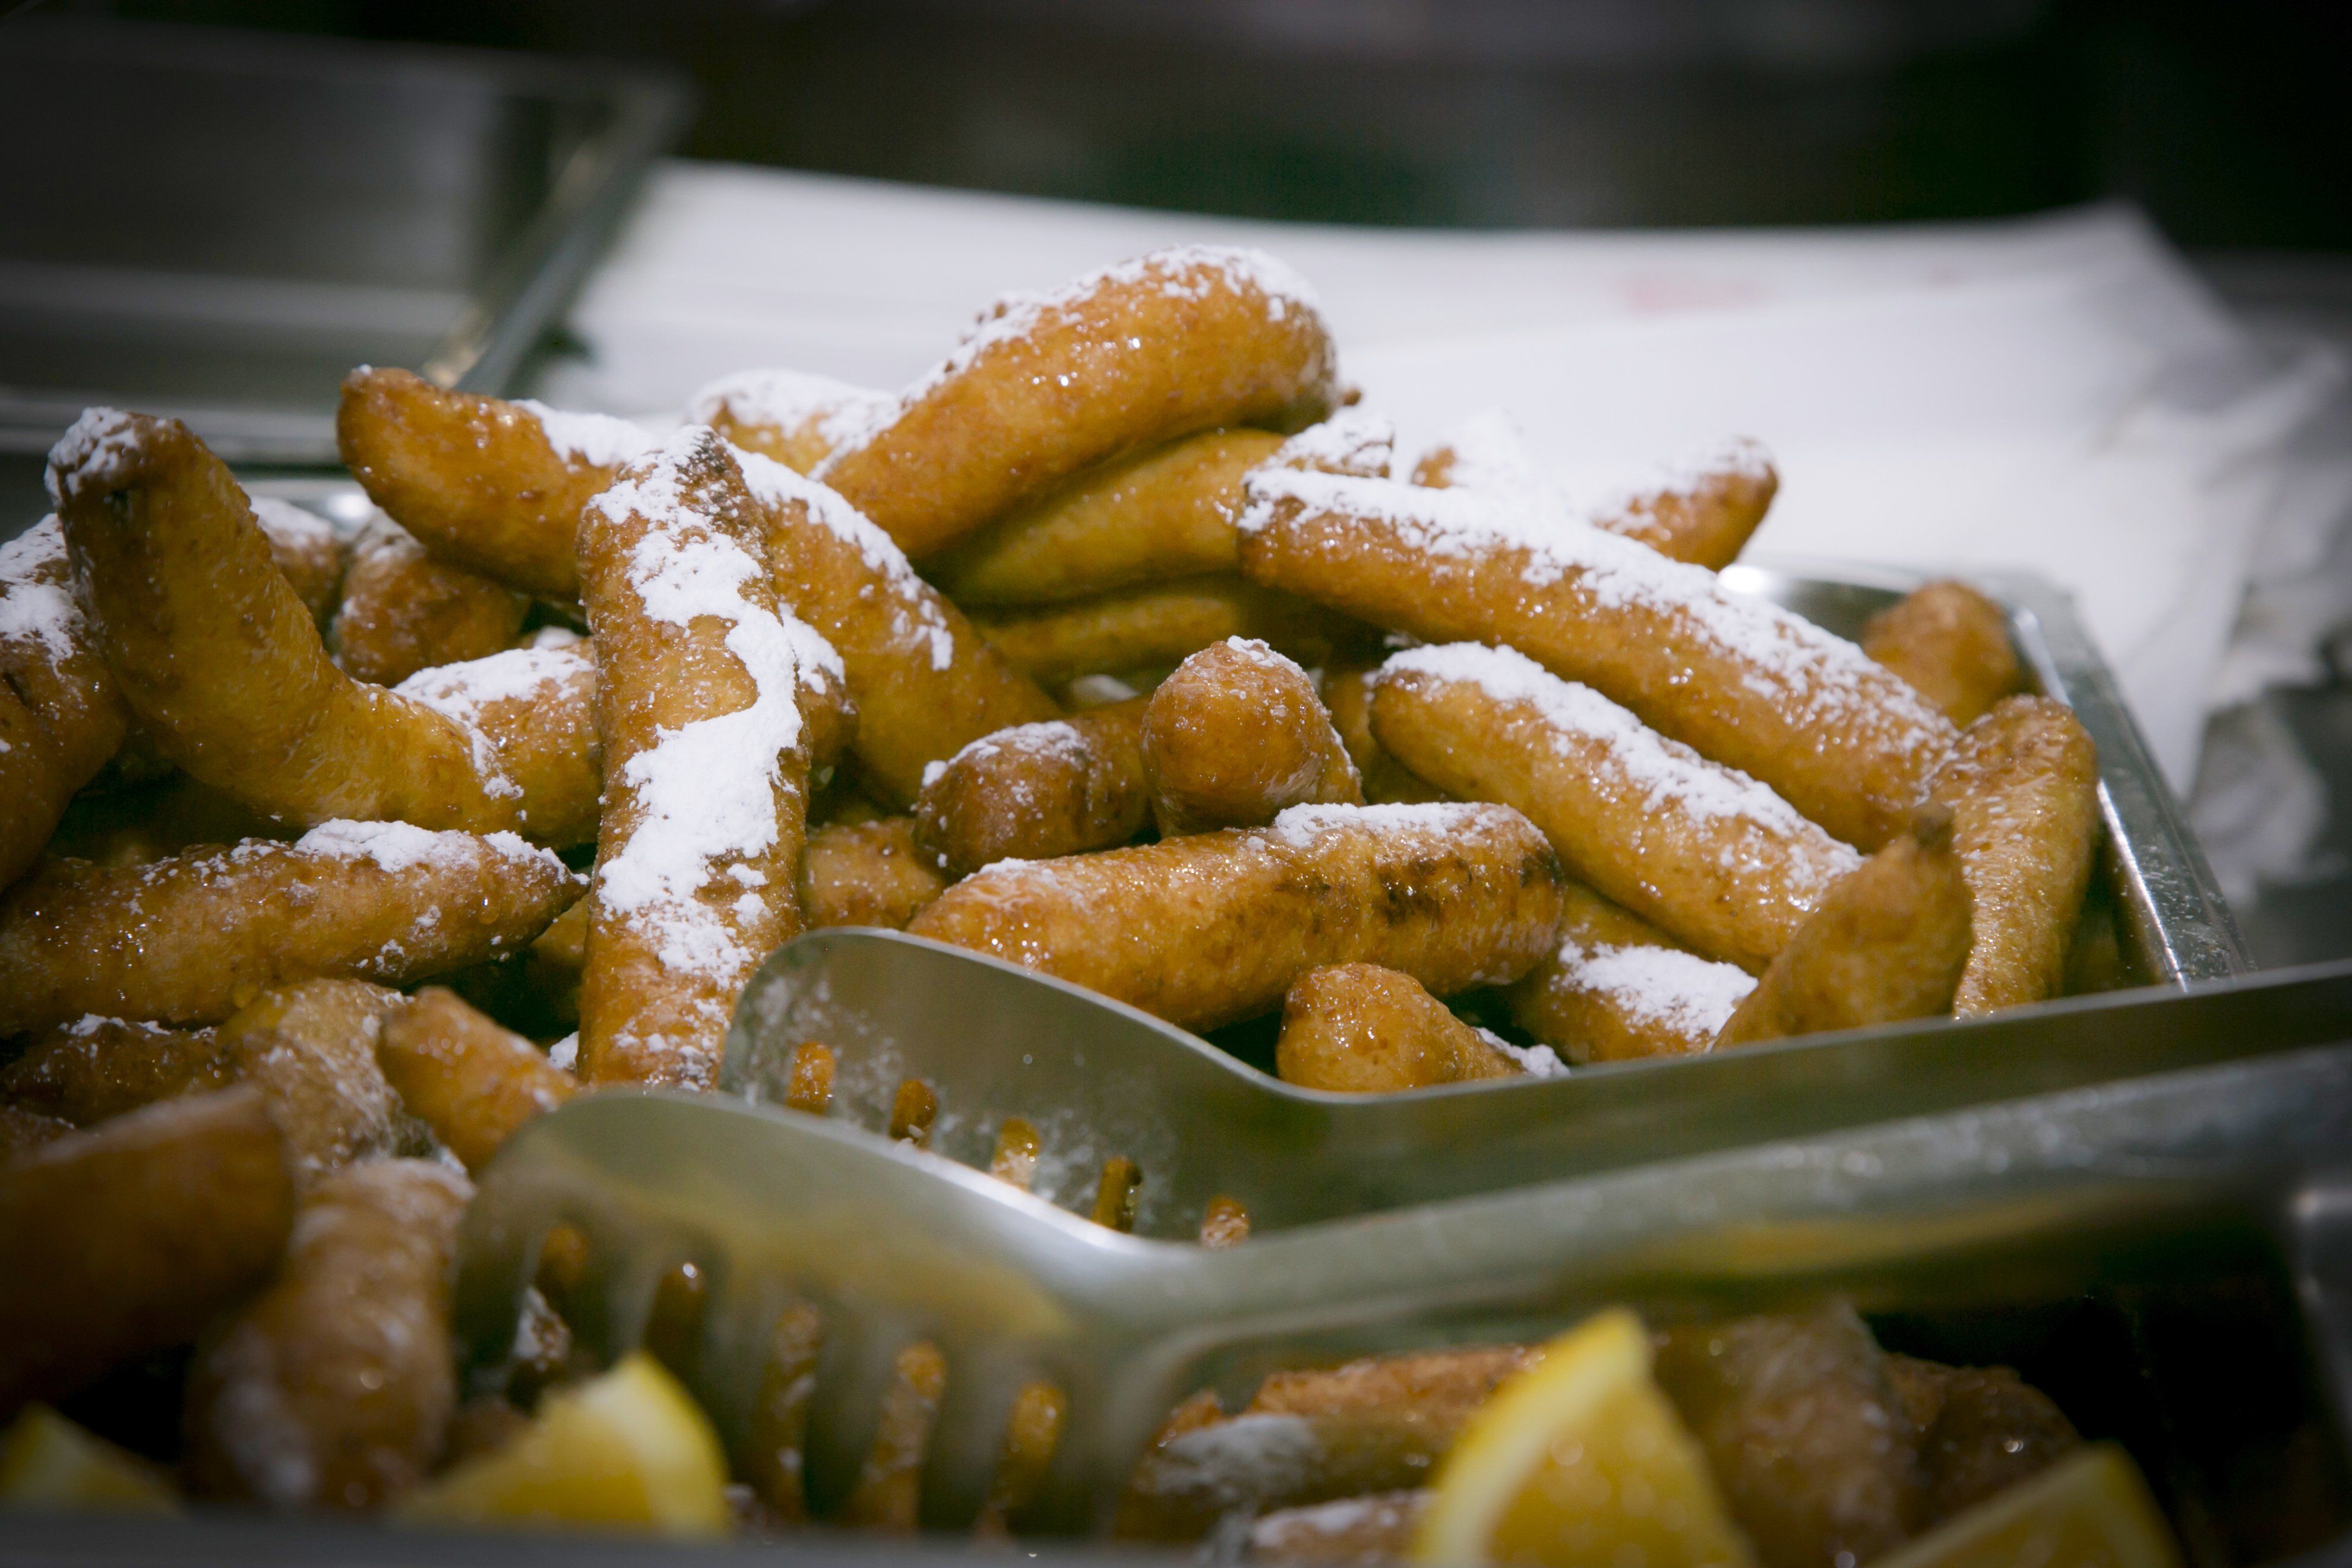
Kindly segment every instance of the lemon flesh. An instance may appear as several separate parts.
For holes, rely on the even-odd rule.
[[[1651,1377],[1649,1337],[1633,1312],[1613,1308],[1547,1345],[1539,1362],[1507,1382],[1470,1423],[1437,1473],[1432,1504],[1414,1542],[1413,1560],[1429,1564],[1531,1564],[1545,1568],[1752,1568],[1753,1551],[1730,1519],[1700,1447]]]
[[[1908,1544],[1878,1559],[1872,1568],[2009,1568],[2017,1563],[2050,1568],[2179,1568],[2179,1559],[2173,1537],[2134,1463],[2120,1447],[2102,1443],[2079,1451],[2045,1470],[1954,1516]]]
[[[715,1537],[729,1533],[732,1519],[724,1494],[727,1473],[720,1445],[707,1418],[672,1375],[640,1352],[593,1380],[548,1396],[531,1424],[503,1447],[460,1464],[407,1500],[399,1516],[414,1523],[572,1525],[647,1531],[674,1536]]]
[[[177,1510],[179,1499],[160,1469],[101,1439],[44,1405],[28,1406],[0,1437],[0,1509],[10,1510],[165,1513]]]

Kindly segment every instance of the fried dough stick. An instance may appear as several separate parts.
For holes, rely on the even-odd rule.
[[[1973,944],[1952,1006],[1957,1016],[1970,1016],[2058,995],[2063,987],[2070,936],[2080,913],[2101,828],[2095,745],[2068,707],[2047,697],[2017,696],[2002,700],[1964,731],[1958,752],[1937,782],[1933,797],[1953,812],[1956,847],[1973,902]]]
[[[315,1508],[365,1512],[394,1500],[424,1479],[440,1456],[457,1393],[448,1314],[458,1221],[472,1193],[467,1179],[435,1161],[380,1160],[350,1166],[323,1179],[303,1200],[285,1260],[269,1289],[236,1313],[201,1352],[191,1373],[186,1470],[194,1488],[205,1496],[249,1500],[273,1509]]]
[[[1580,884],[1564,884],[1558,951],[1512,987],[1512,1021],[1575,1065],[1706,1052],[1756,982],[1745,971],[1694,954],[1659,929]]]
[[[1701,754],[1759,780],[1833,836],[1870,850],[1899,833],[1957,738],[1951,724],[1900,679],[1849,644],[1773,605],[1727,594],[1706,570],[1668,561],[1640,544],[1512,498],[1263,468],[1250,477],[1252,505],[1242,519],[1244,571],[1260,584],[1299,595],[1430,642],[1474,641],[1513,646],[1559,677],[1587,684]]]
[[[1389,659],[1375,677],[1371,727],[1381,746],[1416,773],[1457,796],[1511,804],[1546,832],[1568,872],[1706,955],[1760,973],[1834,882],[1859,866],[1860,857],[1800,815],[1769,787],[1666,739],[1591,688],[1560,679],[1512,649],[1465,643],[1407,650]]]
[[[427,987],[387,1016],[375,1047],[376,1060],[403,1105],[425,1123],[468,1170],[478,1170],[522,1122],[569,1100],[577,1090],[572,1075],[556,1067],[530,1041],[507,1030],[444,987]]]
[[[1144,826],[1150,814],[1142,738],[1146,698],[1135,698],[1063,719],[1013,726],[970,742],[929,773],[913,809],[917,837],[952,876],[963,876],[1003,858],[1045,859],[1124,844]]]
[[[776,601],[838,649],[857,714],[852,751],[856,776],[884,805],[902,809],[919,795],[928,764],[951,756],[966,743],[1003,728],[1057,717],[1056,706],[981,636],[952,604],[920,579],[890,539],[834,492],[755,454],[741,454],[743,479],[762,508]]]
[[[229,1087],[236,1076],[235,1061],[211,1028],[185,1032],[155,1025],[91,1016],[36,1034],[17,1058],[0,1070],[0,1102],[58,1118],[75,1126],[89,1127],[155,1102]]]
[[[272,497],[248,497],[255,519],[268,542],[274,561],[323,631],[337,607],[349,562],[349,552],[331,523],[302,507]]]
[[[1549,952],[1559,910],[1557,860],[1534,826],[1507,806],[1433,805],[1406,807],[1299,806],[1284,813],[1268,829],[1229,829],[1148,846],[990,868],[952,887],[909,924],[909,932],[980,951],[1071,981],[1197,1030],[1274,1009],[1298,973],[1323,965],[1367,961],[1404,972],[1438,994],[1515,979]]]
[[[1141,718],[1141,755],[1154,817],[1163,837],[1221,827],[1264,826],[1290,805],[1312,804],[1362,805],[1363,792],[1358,772],[1306,671],[1260,641],[1235,637],[1214,644],[1188,658],[1149,698]]]
[[[331,664],[311,616],[271,560],[268,546],[229,470],[178,422],[93,408],[53,448],[49,469],[77,580],[87,593],[94,638],[142,728],[164,754],[197,779],[277,817],[305,824],[348,817],[487,831],[514,826],[521,797],[484,745],[440,713],[343,674]]]
[[[124,740],[129,717],[112,676],[93,643],[85,617],[72,596],[70,566],[59,521],[51,516],[0,548],[0,889],[14,881],[33,864],[75,795],[112,756]]]
[[[510,648],[487,657],[421,670],[403,680],[394,694],[439,712],[483,739],[498,755],[501,770],[520,793],[516,813],[519,829],[538,842],[560,848],[593,841],[597,830],[603,779],[603,748],[596,726],[596,667],[593,645],[585,639],[567,646]]]
[[[1243,480],[1249,470],[1273,457],[1284,437],[1265,431],[1224,429],[1203,432],[1076,476],[1058,489],[932,562],[926,570],[959,604],[1019,607],[1072,600],[1150,581],[1237,570],[1238,544],[1234,522],[1244,501]]]
[[[399,993],[360,981],[320,979],[265,993],[221,1025],[218,1038],[241,1079],[259,1089],[288,1142],[288,1162],[299,1187],[354,1161],[394,1152],[400,1136],[400,1101],[377,1064],[375,1048],[385,1018],[403,1004]]]
[[[193,1340],[209,1319],[268,1279],[288,1236],[296,1202],[281,1137],[257,1091],[233,1089],[165,1102],[116,1119],[99,1131],[58,1138],[0,1170],[0,1235],[8,1237],[6,1269],[0,1271],[0,1410],[70,1393],[124,1358]]]
[[[575,597],[579,584],[573,546],[582,508],[652,443],[643,431],[625,421],[590,415],[561,414],[534,404],[446,390],[404,370],[361,367],[344,380],[336,425],[341,458],[377,506],[439,558],[525,594],[560,599]]]
[[[1927,1493],[1924,1526],[1937,1523],[2032,1477],[2080,1447],[2081,1439],[2070,1421],[2049,1398],[2004,1367],[1957,1368],[1899,1355],[1885,1357],[1890,1383],[1916,1436]]]
[[[1203,429],[1241,425],[1295,429],[1322,417],[1335,402],[1336,353],[1307,285],[1278,262],[1254,250],[1192,247],[1161,250],[1092,273],[1046,295],[1011,295],[997,302],[950,358],[902,395],[896,415],[864,441],[836,448],[815,472],[917,559],[950,546],[1069,475],[1101,460]]]
[[[804,850],[799,887],[804,919],[809,929],[842,925],[877,926],[901,930],[949,885],[919,839],[917,824],[911,817],[893,816],[865,823],[831,825],[812,831]]]
[[[341,587],[341,597],[327,633],[336,663],[354,679],[394,687],[420,669],[487,657],[507,647],[520,629],[529,607],[528,598],[480,575],[435,560],[413,536],[387,520],[377,520],[358,536]]]
[[[732,445],[774,460],[799,473],[807,474],[845,442],[857,440],[897,414],[898,400],[890,395],[807,373],[780,369],[757,369],[735,374],[706,385],[688,401],[688,420],[709,425]]]
[[[1368,804],[1411,804],[1450,798],[1445,792],[1421,779],[1381,746],[1374,735],[1371,721],[1372,687],[1378,666],[1346,662],[1325,669],[1320,690],[1328,714],[1360,776]]]
[[[228,850],[194,851],[129,868],[101,868],[84,862],[52,862],[0,898],[0,1037],[92,1015],[185,1025],[221,1021],[264,989],[315,977],[357,977],[401,986],[474,964],[527,943],[579,895],[581,883],[556,858],[509,835],[434,834],[403,824],[328,823],[291,844],[252,841]]]
[[[1446,1083],[1521,1076],[1526,1070],[1519,1062],[1457,1017],[1412,977],[1378,965],[1355,963],[1310,970],[1294,981],[1286,994],[1277,1047],[1277,1073],[1283,1081],[1307,1088],[1341,1092],[1391,1092]]]
[[[1214,574],[1126,589],[1041,610],[975,621],[978,629],[1013,666],[1045,686],[1058,686],[1083,675],[1168,668],[1206,647],[1233,637],[1259,639],[1304,666],[1315,667],[1374,646],[1376,640],[1364,625],[1295,595],[1265,590],[1235,576]]]
[[[753,966],[803,927],[796,886],[805,834],[809,763],[799,692],[814,668],[839,666],[821,638],[777,611],[759,513],[728,447],[705,426],[688,426],[630,468],[581,514],[580,557],[583,595],[599,654],[598,716],[606,781],[580,1010],[580,1072],[587,1082],[635,1081],[710,1089],[733,1005]]]
[[[1945,579],[1926,584],[1868,619],[1860,640],[1864,652],[1902,677],[1958,725],[1968,726],[2000,700],[2023,689],[2024,676],[2011,638],[2008,616],[1997,603],[1961,582]]]
[[[1970,895],[1953,841],[1952,815],[1941,806],[1922,807],[1914,834],[1896,840],[1832,889],[1728,1020],[1716,1042],[1717,1048],[1836,1029],[1855,1028],[1948,1013],[1970,952]]]

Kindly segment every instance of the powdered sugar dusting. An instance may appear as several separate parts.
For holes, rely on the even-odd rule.
[[[1468,561],[1516,554],[1521,581],[1534,590],[1570,581],[1600,611],[1633,610],[1672,619],[1677,631],[1741,669],[1744,684],[1808,729],[1830,733],[1853,726],[1881,733],[1891,724],[1902,746],[1942,748],[1953,738],[1948,721],[1847,641],[1777,605],[1725,591],[1713,572],[1669,560],[1645,545],[1591,525],[1528,496],[1460,489],[1440,489],[1267,467],[1247,477],[1249,502],[1237,524],[1245,534],[1274,527],[1278,507],[1294,501],[1307,512],[1365,519],[1387,527],[1406,548],[1435,557]]]
[[[1657,463],[1648,472],[1608,490],[1597,492],[1576,503],[1576,510],[1603,529],[1618,531],[1640,529],[1662,495],[1692,496],[1731,479],[1758,484],[1771,477],[1773,468],[1768,448],[1750,437],[1732,437],[1703,446]]]
[[[919,638],[928,641],[932,668],[942,672],[953,667],[956,643],[940,597],[921,579],[897,543],[839,493],[762,455],[730,447],[752,494],[768,507],[803,506],[809,518],[856,547],[868,570],[877,577],[893,603],[893,637],[904,641]]]
[[[457,831],[436,831],[400,822],[364,822],[335,818],[314,826],[291,847],[297,851],[324,857],[370,860],[383,870],[397,874],[428,863],[452,867],[475,862],[487,851],[502,858],[540,865],[569,879],[571,875],[557,857],[507,831],[480,835]]]
[[[1523,498],[1533,503],[1557,507],[1564,503],[1558,485],[1537,463],[1517,420],[1504,409],[1488,407],[1468,416],[1441,438],[1440,446],[1452,455],[1445,477],[1447,487]]]
[[[471,729],[479,724],[484,708],[496,704],[532,699],[595,669],[586,645],[575,637],[570,644],[515,648],[478,659],[427,668],[409,677],[394,689],[397,694],[415,700]]]
[[[1688,1040],[1711,1042],[1755,985],[1755,979],[1733,965],[1710,961],[1680,950],[1663,946],[1585,944],[1571,939],[1563,943],[1558,956],[1559,971],[1548,984],[1601,995],[1626,1018],[1643,1026],[1664,1028]]]
[[[651,462],[631,471],[590,504],[589,511],[612,523],[635,513],[649,523],[630,555],[627,575],[648,619],[683,626],[707,616],[727,623],[725,644],[755,684],[755,700],[744,709],[660,731],[655,744],[629,758],[621,773],[642,813],[625,847],[599,863],[596,895],[603,912],[629,919],[652,942],[666,965],[729,980],[757,960],[703,897],[725,884],[741,885],[727,872],[771,849],[778,837],[775,791],[782,779],[781,758],[801,739],[799,641],[775,611],[747,598],[745,589],[766,579],[767,567],[691,503],[681,488],[681,473],[709,434],[691,426],[672,437]]]
[[[1311,848],[1330,834],[1368,830],[1386,836],[1453,837],[1493,824],[1502,816],[1525,824],[1525,818],[1512,807],[1461,801],[1366,805],[1304,805],[1285,809],[1266,828],[1258,831],[1292,847]]]
[[[603,415],[554,410],[532,399],[520,399],[515,405],[537,417],[551,447],[572,460],[594,467],[620,467],[653,448],[656,439],[642,427],[627,420]]]
[[[1523,1047],[1512,1044],[1484,1026],[1475,1029],[1482,1041],[1516,1063],[1527,1076],[1540,1078],[1567,1075],[1570,1069],[1549,1047],[1541,1044]]]
[[[906,390],[870,429],[835,447],[814,471],[820,477],[849,454],[871,444],[905,411],[999,346],[1030,338],[1050,319],[1108,289],[1150,287],[1173,299],[1200,300],[1218,292],[1257,295],[1268,321],[1282,321],[1296,310],[1317,316],[1321,309],[1310,285],[1286,264],[1264,251],[1246,247],[1192,246],[1166,248],[1107,267],[1050,291],[1010,293],[996,300],[953,353]]]
[[[339,536],[330,521],[299,505],[273,497],[250,495],[247,501],[257,523],[268,537],[288,546],[315,548],[334,543]]]
[[[890,395],[814,374],[782,369],[756,369],[741,372],[709,384],[696,394],[688,405],[689,421],[710,424],[722,414],[740,424],[770,426],[788,432],[811,426],[830,449],[863,440],[897,413],[898,400]]]
[[[1286,439],[1268,460],[1286,468],[1368,478],[1385,478],[1390,471],[1395,440],[1394,426],[1387,417],[1359,408],[1343,408],[1328,419]]]
[[[59,521],[53,513],[15,540],[0,545],[0,643],[38,646],[49,661],[62,661],[74,657],[81,646],[86,626],[69,589],[69,564]]]
[[[45,486],[53,505],[62,505],[67,483],[79,489],[89,484],[105,489],[120,483],[139,448],[138,426],[131,415],[108,406],[91,406],[85,411],[51,448],[45,474]]]

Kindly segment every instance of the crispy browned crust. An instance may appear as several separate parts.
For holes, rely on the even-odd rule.
[[[1818,1568],[1842,1561],[1866,1563],[1906,1540],[1922,1523],[1925,1500],[1916,1444],[1879,1349],[1853,1309],[1842,1302],[1804,1314],[1755,1317],[1673,1329],[1660,1336],[1654,1369],[1659,1382],[1701,1443],[1733,1517],[1754,1543],[1761,1568]]]
[[[1191,656],[1151,693],[1141,717],[1141,755],[1153,815],[1164,837],[1223,827],[1263,826],[1294,804],[1363,804],[1361,780],[1307,673],[1261,641],[1228,638]]]
[[[0,1173],[0,1236],[6,1236],[8,1267],[0,1272],[0,1410],[69,1393],[125,1357],[191,1341],[211,1317],[264,1282],[275,1267],[292,1220],[294,1192],[278,1132],[257,1093],[247,1088],[172,1100],[123,1116],[95,1131],[58,1139],[23,1155]]]
[[[594,643],[584,639],[566,647],[506,650],[480,659],[422,669],[404,680],[397,695],[449,714],[483,740],[496,755],[500,772],[517,792],[517,829],[531,839],[561,849],[593,840],[601,815],[604,752],[596,719],[597,681]],[[538,679],[524,689],[506,678],[525,661]],[[476,700],[467,689],[484,681],[510,694]]]
[[[1935,784],[1935,799],[1954,812],[1956,844],[1974,906],[1974,942],[1952,1006],[1963,1017],[2059,995],[2064,987],[2070,938],[2082,908],[2101,827],[2096,747],[2069,708],[2051,698],[2021,696],[2002,700],[1964,731],[1958,752]]]
[[[961,877],[1003,858],[1044,859],[1117,846],[1133,837],[1150,816],[1141,733],[1146,700],[1139,697],[1057,721],[1012,727],[971,742],[932,773],[914,805],[915,829],[919,841],[952,876]]]
[[[301,1187],[353,1161],[394,1153],[400,1139],[399,1101],[377,1063],[375,1049],[384,1018],[403,1003],[399,993],[364,982],[322,979],[265,993],[220,1026],[219,1039],[240,1080],[258,1087],[288,1142],[288,1162]]]
[[[2024,674],[2010,636],[2008,616],[1999,605],[1962,582],[1943,580],[1926,584],[1868,619],[1860,640],[1865,653],[1903,678],[1958,725],[1968,726],[2001,698],[2024,689]]]
[[[0,578],[0,889],[31,867],[78,790],[100,771],[123,742],[128,712],[79,609],[72,601],[70,569],[58,524],[47,520],[8,547],[24,565],[21,574]],[[34,620],[57,623],[65,646],[16,628]]]
[[[953,886],[910,923],[909,932],[971,948],[1082,984],[1188,1027],[1204,1028],[1273,1010],[1299,973],[1326,964],[1368,961],[1402,971],[1439,994],[1515,979],[1549,952],[1559,908],[1557,859],[1532,825],[1507,807],[1461,805],[1405,808],[1304,807],[1265,830],[1230,829],[1145,846],[988,870]],[[1402,825],[1382,812],[1444,813]]]
[[[530,601],[523,595],[478,574],[435,560],[419,542],[395,525],[380,522],[358,539],[327,637],[336,663],[356,679],[394,686],[424,668],[487,657],[507,647],[521,626]]]
[[[851,754],[856,777],[882,804],[902,809],[915,801],[928,764],[946,759],[974,739],[1009,726],[1050,719],[1059,710],[1036,685],[1012,666],[945,597],[916,576],[890,543],[833,496],[780,493],[761,498],[778,602],[821,634],[841,655],[856,715]]]
[[[1680,1011],[1634,1005],[1624,994],[1587,983],[1580,965],[1568,963],[1570,949],[1654,948],[1687,953],[1689,950],[1667,933],[1582,885],[1570,881],[1562,886],[1563,911],[1558,932],[1559,948],[1510,989],[1513,1023],[1576,1064],[1703,1053],[1712,1048],[1717,1032]]]
[[[1276,1057],[1278,1077],[1300,1087],[1343,1092],[1386,1092],[1461,1081],[1518,1076],[1523,1069],[1457,1018],[1412,977],[1373,964],[1334,965],[1309,971],[1294,981],[1286,996]]]
[[[478,963],[529,942],[579,895],[579,880],[550,858],[453,834],[440,840],[444,851],[392,871],[367,856],[256,841],[228,850],[194,851],[129,868],[105,868],[73,861],[49,863],[0,899],[0,1037],[94,1015],[181,1024],[217,1023],[263,990],[318,977],[348,977],[403,985]]]
[[[577,592],[574,539],[582,506],[611,482],[617,469],[578,462],[551,446],[537,416],[496,397],[444,390],[405,370],[362,368],[345,378],[336,425],[341,457],[374,502],[437,557],[526,594],[569,599]]]
[[[1371,719],[1372,688],[1377,664],[1346,662],[1325,668],[1320,691],[1328,714],[1360,774],[1368,804],[1410,804],[1452,798],[1444,791],[1421,779],[1381,747],[1373,733]]]
[[[234,1060],[211,1028],[188,1031],[110,1018],[85,1018],[34,1035],[16,1059],[0,1070],[0,1102],[57,1117],[75,1126],[90,1126],[158,1101],[228,1087],[236,1074]]]
[[[1195,652],[1233,636],[1261,640],[1304,666],[1318,667],[1339,658],[1368,652],[1378,640],[1364,625],[1295,595],[1265,590],[1237,577],[1214,574],[1123,590],[1048,609],[980,620],[977,627],[1014,666],[1046,686],[1058,686],[1083,675],[1170,668]]]
[[[1643,542],[1669,558],[1717,571],[1735,561],[1767,513],[1779,487],[1777,474],[1769,462],[1759,465],[1734,464],[1710,468],[1683,482],[1639,492],[1593,517],[1596,525]]]
[[[1336,354],[1320,316],[1297,300],[1272,298],[1244,275],[1179,252],[1160,253],[1087,280],[1032,309],[1017,298],[1000,303],[962,349],[910,395],[891,423],[867,442],[831,457],[817,473],[918,559],[948,547],[1081,468],[1129,451],[1216,426],[1262,426],[1291,430],[1321,418],[1333,404]]]
[[[671,832],[631,766],[694,725],[716,722],[780,698],[799,711],[800,649],[792,650],[791,691],[762,692],[761,675],[729,646],[737,635],[757,639],[763,620],[785,642],[768,570],[762,518],[728,447],[705,427],[691,427],[625,468],[611,491],[582,512],[579,551],[583,600],[598,649],[598,720],[607,781],[598,840],[596,875],[580,1005],[580,1068],[583,1080],[714,1087],[720,1048],[737,996],[757,962],[803,929],[796,885],[804,839],[809,773],[805,728],[796,723],[767,784],[773,831],[763,848],[740,843],[679,870],[692,885],[659,889],[633,906],[614,901],[607,889],[640,831]],[[697,613],[683,626],[648,606],[644,587],[677,562],[749,562],[733,589],[742,608],[733,616]]]
[[[1239,552],[1234,523],[1244,500],[1243,481],[1248,470],[1273,456],[1284,438],[1264,430],[1211,430],[1084,473],[925,566],[927,574],[960,603],[971,605],[1036,605],[1085,597],[1140,583],[1236,570]]]
[[[1243,570],[1254,581],[1430,642],[1472,641],[1515,647],[1562,678],[1588,684],[1702,754],[1762,780],[1834,836],[1869,850],[1900,832],[1957,738],[1950,725],[1896,676],[1858,657],[1841,661],[1832,685],[1809,662],[1780,671],[1748,649],[1707,637],[1685,609],[1598,587],[1589,567],[1547,561],[1538,571],[1526,547],[1484,540],[1433,548],[1421,524],[1427,520],[1443,534],[1453,504],[1449,492],[1379,480],[1323,480],[1332,489],[1300,492],[1273,482],[1244,521]],[[1779,658],[1796,647],[1795,628],[1776,624],[1770,611],[1735,600],[1725,613]]]
[[[1855,864],[1852,851],[1773,799],[1761,802],[1765,816],[1707,810],[1660,785],[1654,771],[1627,757],[1618,738],[1559,723],[1536,701],[1498,696],[1477,680],[1454,679],[1400,663],[1384,667],[1375,680],[1371,719],[1376,739],[1412,772],[1460,798],[1497,801],[1521,810],[1547,834],[1568,873],[1708,957],[1761,973],[1838,877]],[[1667,741],[1662,763],[1743,790],[1748,784]]]
[[[893,816],[863,823],[832,825],[812,831],[803,860],[800,893],[809,928],[843,925],[873,926],[901,930],[950,884],[919,840],[917,824],[908,816]]]
[[[525,1121],[571,1098],[577,1089],[571,1074],[555,1066],[529,1040],[507,1030],[444,987],[427,987],[386,1016],[375,1048],[376,1059],[404,1109],[423,1121],[468,1170],[478,1169]]]
[[[1969,955],[1971,898],[1952,838],[1951,816],[1941,806],[1922,807],[1916,834],[1895,840],[1836,885],[1790,940],[1717,1037],[1717,1048],[1835,1029],[1855,1028],[1948,1013]]]
[[[121,433],[88,463],[54,468],[66,537],[92,617],[92,634],[142,729],[166,756],[201,781],[287,821],[384,820],[484,831],[514,826],[518,795],[453,721],[376,686],[354,680],[331,665],[310,614],[270,559],[269,547],[229,470],[178,422],[124,415]]]
[[[324,1179],[306,1196],[283,1264],[271,1286],[214,1333],[191,1370],[185,1474],[201,1496],[251,1500],[270,1508],[368,1511],[396,1500],[425,1479],[439,1458],[456,1402],[455,1355],[447,1320],[457,1225],[472,1189],[464,1177],[434,1162],[388,1159],[349,1167]]]

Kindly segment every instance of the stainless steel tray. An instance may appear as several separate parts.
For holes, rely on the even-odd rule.
[[[296,465],[334,460],[333,414],[341,377],[361,362],[407,365],[444,384],[502,391],[577,287],[647,167],[683,131],[690,97],[677,78],[656,69],[475,51],[372,45],[210,28],[38,16],[10,20],[0,38],[0,451],[42,453],[88,403],[116,403],[180,416],[229,459]]]

